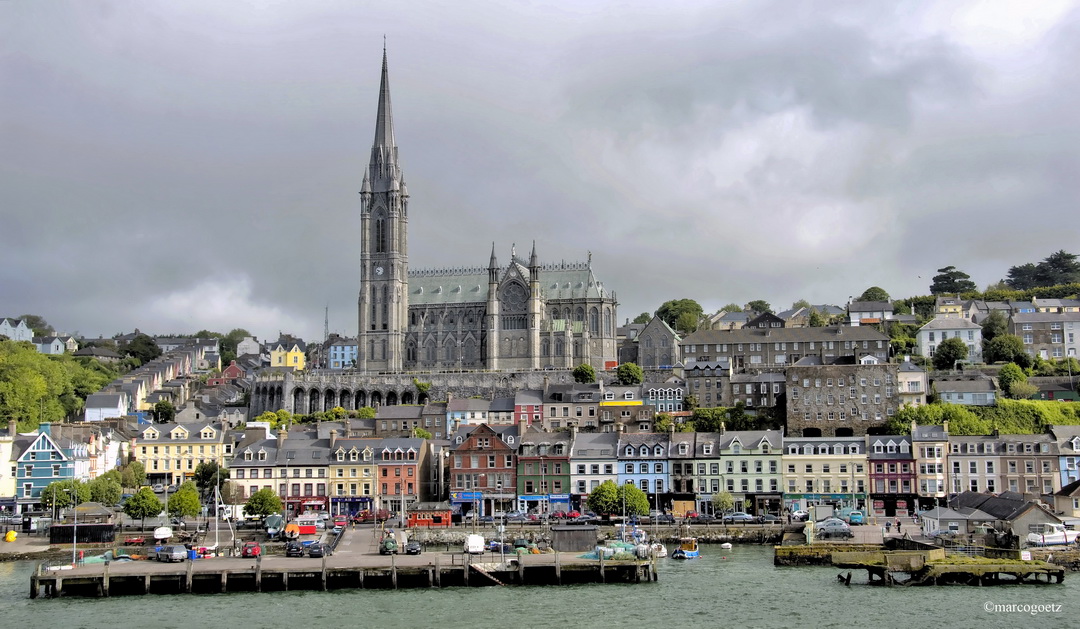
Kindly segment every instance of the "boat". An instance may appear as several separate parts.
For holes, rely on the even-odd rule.
[[[267,535],[271,537],[276,537],[281,531],[283,524],[283,518],[279,515],[276,514],[267,516],[264,520],[264,525]]]
[[[166,540],[172,537],[173,532],[171,528],[163,526],[154,529],[153,535],[155,540],[160,541]]]
[[[663,543],[655,542],[651,544],[650,548],[654,556],[659,557],[667,557],[668,553],[666,547]]]
[[[1068,530],[1063,524],[1053,523],[1047,523],[1039,525],[1035,525],[1037,529],[1027,535],[1027,543],[1032,546],[1066,545],[1075,543],[1080,535],[1080,531]]]
[[[300,527],[294,523],[290,523],[285,526],[283,534],[286,539],[291,540],[295,540],[299,538],[300,534]]]
[[[729,542],[725,542],[720,545],[720,548],[726,550],[732,549],[733,545]]]
[[[671,558],[679,560],[692,559],[701,557],[700,556],[697,538],[681,538],[679,547],[671,553]]]

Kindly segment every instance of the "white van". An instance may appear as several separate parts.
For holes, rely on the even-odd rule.
[[[469,534],[466,537],[463,547],[463,552],[469,554],[483,554],[485,550],[485,542],[483,536],[478,534]]]

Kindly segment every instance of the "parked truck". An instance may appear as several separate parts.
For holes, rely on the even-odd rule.
[[[810,521],[818,522],[827,518],[834,517],[835,513],[833,505],[813,505],[809,507],[810,515]]]

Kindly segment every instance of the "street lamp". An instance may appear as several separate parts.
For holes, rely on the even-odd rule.
[[[73,543],[72,566],[76,565],[77,561],[77,506],[78,502],[77,489],[74,485],[71,489],[64,489],[64,493],[68,493],[72,496],[73,508]]]

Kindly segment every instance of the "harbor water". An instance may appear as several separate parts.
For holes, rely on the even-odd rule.
[[[31,600],[28,595],[33,562],[0,562],[0,588],[5,626],[78,627],[233,628],[377,627],[383,629],[428,627],[481,629],[494,628],[728,627],[896,627],[906,629],[925,627],[1080,627],[1080,574],[1067,574],[1064,584],[994,586],[890,587],[867,586],[865,573],[854,573],[850,587],[837,582],[838,569],[827,567],[773,567],[771,546],[737,546],[729,551],[705,545],[700,559],[685,561],[661,559],[657,583],[530,587],[499,587],[361,591],[245,593],[217,595],[146,595],[104,599],[70,598]]]

